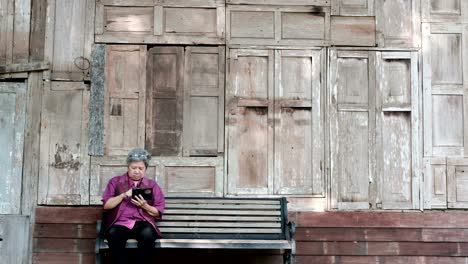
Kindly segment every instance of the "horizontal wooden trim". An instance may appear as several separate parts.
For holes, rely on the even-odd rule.
[[[242,216],[223,216],[195,215],[164,215],[163,220],[164,221],[170,220],[193,221],[247,221],[280,221],[282,217],[273,217],[275,216],[270,217]]]
[[[269,100],[267,99],[239,99],[238,102],[237,106],[240,107],[268,107],[269,103]]]
[[[238,4],[259,5],[286,5],[290,6],[295,5],[305,5],[324,6],[331,6],[331,0],[296,0],[292,1],[276,0],[265,0],[261,1],[255,0],[226,0],[226,4]]]
[[[96,238],[97,234],[96,233],[96,224],[92,223],[93,224],[36,224],[34,228],[34,233],[33,237],[38,238],[40,237],[49,238]]]
[[[465,264],[468,262],[468,258],[462,257],[441,257],[419,256],[342,256],[338,257],[334,256],[296,256],[297,263],[305,263],[328,264],[358,263],[367,264],[392,263],[393,264],[440,264],[444,263],[457,264]]]
[[[270,215],[274,216],[278,215],[278,216],[282,213],[279,211],[265,211],[255,210],[257,211],[240,210],[233,212],[234,211],[218,210],[188,210],[172,209],[168,209],[163,212],[167,215],[170,214],[188,215],[186,214],[195,215]]]
[[[388,228],[392,227],[407,228],[416,228],[420,227],[431,228],[468,228],[468,215],[464,212],[378,212],[299,212],[294,215],[295,220],[290,220],[296,222],[299,227],[379,227]]]
[[[76,252],[74,253],[83,252],[94,252],[95,239],[73,239],[63,238],[65,239],[59,238],[35,238],[33,241],[34,245],[33,248],[33,252]]]
[[[103,211],[102,207],[98,206],[80,207],[54,207],[40,206],[36,208],[36,223],[79,223],[83,224],[88,223],[93,223],[95,224],[97,220],[101,219]]]
[[[297,255],[325,255],[342,256],[346,255],[351,256],[380,256],[384,255],[389,256],[397,256],[401,255],[406,256],[468,256],[468,243],[440,243],[436,242],[432,243],[416,242],[302,242],[297,244]]]
[[[39,264],[61,263],[74,264],[94,263],[95,259],[95,253],[61,253],[41,252],[37,252],[32,254],[32,259],[33,259],[32,263]]]
[[[49,63],[41,62],[31,62],[31,63],[11,64],[4,65],[0,65],[0,74],[10,73],[25,72],[37,71],[48,70],[50,67]]]

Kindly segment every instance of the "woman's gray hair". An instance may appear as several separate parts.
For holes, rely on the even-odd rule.
[[[148,164],[151,159],[151,155],[147,150],[140,148],[134,148],[128,153],[127,158],[127,165],[128,165],[132,162],[139,161],[143,161],[145,165],[146,169],[148,166]]]

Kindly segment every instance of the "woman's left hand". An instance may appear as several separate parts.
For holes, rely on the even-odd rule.
[[[131,202],[135,205],[139,207],[144,209],[146,205],[148,205],[147,201],[140,195],[136,195],[138,196],[133,196],[135,197],[131,199]]]

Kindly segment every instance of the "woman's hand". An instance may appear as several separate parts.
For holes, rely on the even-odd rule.
[[[159,211],[153,206],[149,205],[147,201],[140,195],[139,195],[132,198],[131,202],[137,206],[143,209],[150,215],[154,217],[158,217],[159,215]]]
[[[116,196],[109,199],[107,201],[104,205],[103,207],[105,210],[109,210],[114,208],[118,205],[125,199],[128,197],[131,197],[132,193],[132,189],[129,189],[129,190]]]

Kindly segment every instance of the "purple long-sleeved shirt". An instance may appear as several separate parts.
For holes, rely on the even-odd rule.
[[[143,176],[137,187],[140,188],[153,188],[153,196],[152,200],[147,201],[149,205],[153,206],[159,211],[159,217],[156,218],[150,215],[143,209],[136,206],[131,203],[131,198],[124,198],[121,203],[114,208],[105,211],[103,222],[106,231],[111,225],[122,225],[131,229],[136,221],[146,221],[152,224],[159,236],[162,236],[156,224],[155,220],[160,220],[164,211],[165,205],[164,195],[160,187],[154,180],[144,177]],[[132,182],[127,173],[120,176],[116,176],[110,179],[103,194],[102,200],[104,205],[110,197],[111,198],[119,195],[127,191],[131,188],[134,187]]]

